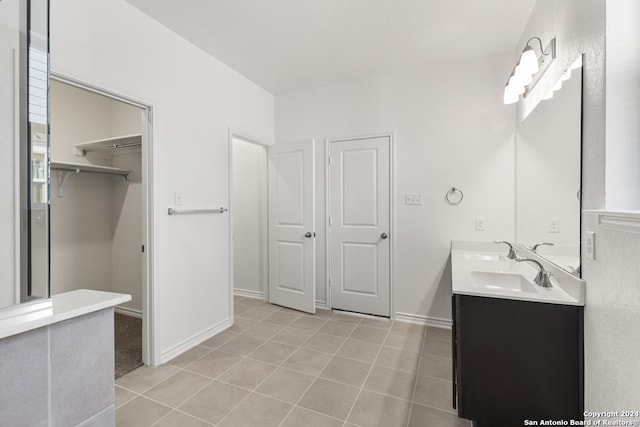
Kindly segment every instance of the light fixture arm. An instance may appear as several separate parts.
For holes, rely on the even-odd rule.
[[[542,40],[538,37],[532,37],[527,41],[526,46],[530,46],[529,45],[533,40],[537,40],[538,42],[540,47],[540,51],[542,55],[546,56],[550,54],[552,49],[551,50],[551,46],[546,53],[543,47]]]

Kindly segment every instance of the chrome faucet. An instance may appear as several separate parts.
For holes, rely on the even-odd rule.
[[[534,283],[542,287],[547,288],[552,287],[552,284],[550,280],[551,273],[547,271],[539,261],[533,259],[527,258],[519,258],[514,261],[521,262],[526,261],[534,263],[538,266],[539,270],[537,274],[534,279]]]
[[[509,246],[509,251],[506,258],[514,260],[518,258],[515,251],[513,246],[510,242],[504,241],[494,241],[494,243],[498,244],[500,243],[505,244]]]
[[[544,242],[546,243],[538,243],[536,244],[531,248],[532,252],[536,253],[537,248],[544,245],[553,246],[554,246],[554,243],[548,243]]]

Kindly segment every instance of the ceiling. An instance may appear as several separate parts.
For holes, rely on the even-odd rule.
[[[184,0],[180,1],[158,0],[126,0],[136,7],[273,94],[279,94],[439,62],[473,58],[514,51],[536,0]]]

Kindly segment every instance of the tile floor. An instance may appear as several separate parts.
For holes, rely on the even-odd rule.
[[[449,331],[412,324],[319,310],[316,315],[309,315],[249,298],[235,297],[235,325],[162,366],[155,368],[141,367],[115,381],[116,426],[172,426],[309,427],[353,426],[374,427],[416,426],[425,427],[467,427],[471,424],[457,417],[451,406],[451,348]]]

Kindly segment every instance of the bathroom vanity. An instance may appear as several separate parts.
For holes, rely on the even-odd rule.
[[[583,393],[583,328],[584,282],[541,259],[537,259],[552,273],[552,288],[542,288],[532,282],[538,270],[535,266],[507,259],[503,247],[489,242],[452,242],[453,386],[453,405],[460,417],[475,421],[477,427],[523,426],[526,420],[582,420],[584,408]],[[536,255],[519,247],[520,254],[528,257]]]

